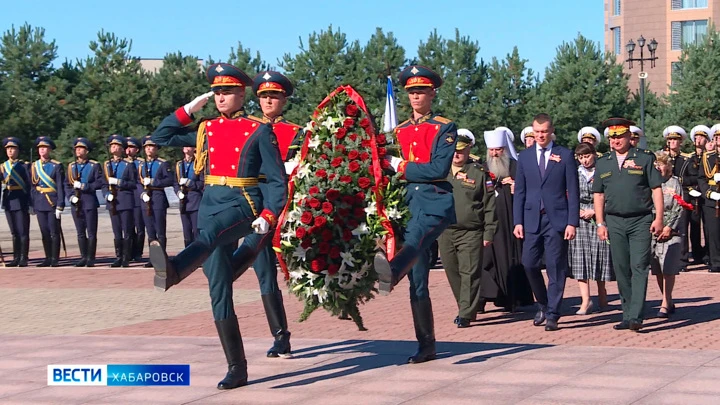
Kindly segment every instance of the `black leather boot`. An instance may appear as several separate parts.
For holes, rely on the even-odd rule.
[[[21,248],[20,245],[20,238],[16,236],[12,236],[13,250],[13,260],[5,264],[5,267],[17,267],[19,263],[20,257]]]
[[[85,267],[87,264],[87,247],[88,241],[87,237],[83,235],[84,236],[78,236],[78,244],[80,252],[81,257],[79,261],[75,263],[75,267]]]
[[[271,333],[275,340],[273,346],[267,351],[267,357],[277,358],[275,357],[292,358],[291,350],[290,339],[291,334],[288,330],[287,319],[283,303],[282,291],[277,291],[274,293],[260,296],[261,297]]]
[[[247,371],[247,364],[242,339],[237,321],[237,317],[234,314],[231,318],[214,322],[228,363],[228,371],[224,379],[218,383],[217,388],[222,390],[235,388],[247,385],[248,376]]]
[[[431,300],[428,298],[416,301],[411,301],[411,306],[416,337],[419,343],[418,351],[408,359],[408,363],[414,364],[421,363],[436,359],[434,327],[434,323]]]
[[[50,267],[59,267],[59,258],[61,239],[60,235],[51,236],[51,258]]]
[[[120,239],[114,239],[114,243],[116,258],[116,260],[112,262],[111,267],[116,268],[121,266],[122,262],[122,240]]]
[[[251,267],[255,260],[257,255],[255,253],[252,249],[242,245],[240,245],[234,252],[231,261],[231,267],[234,272],[234,276],[233,281],[235,281],[247,271]]]
[[[86,266],[89,267],[93,267],[95,266],[96,254],[97,242],[97,238],[88,238],[87,241],[87,259]]]
[[[39,267],[46,267],[50,266],[51,262],[51,246],[50,237],[48,236],[43,236],[42,238],[42,242],[45,255],[45,259],[40,263],[36,266]]]
[[[195,271],[209,256],[211,252],[209,248],[203,244],[195,242],[183,250],[175,257],[169,258],[159,241],[152,241],[149,247],[150,255],[150,261],[155,269],[154,286],[159,290],[166,291],[172,286],[179,283]]]
[[[151,260],[147,260],[149,261],[145,263],[143,267],[148,268],[152,268],[153,266],[152,262]],[[148,243],[150,247],[154,241],[155,242],[159,244],[159,240],[157,241],[152,240],[148,240]],[[149,249],[152,251],[152,248]],[[164,248],[163,249],[164,251]]]
[[[132,239],[128,238],[122,240],[121,256],[121,267],[126,268],[130,267],[129,264],[132,254]]]
[[[133,237],[133,261],[138,262],[142,261],[143,252],[144,250],[145,236],[144,232],[141,234],[135,234]]]
[[[393,287],[409,273],[419,256],[417,250],[418,249],[409,246],[402,248],[394,257],[392,266],[384,252],[378,252],[374,259],[374,267],[378,275],[379,283],[378,288],[380,295],[387,295],[392,291]]]
[[[184,240],[184,247],[188,247],[192,242],[192,240]]]
[[[27,267],[28,263],[29,247],[29,237],[21,237],[20,240],[20,256],[18,264],[18,267]]]

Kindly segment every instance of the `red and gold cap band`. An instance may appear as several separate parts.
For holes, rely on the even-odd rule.
[[[432,81],[428,78],[419,76],[413,76],[415,77],[410,77],[407,81],[404,87],[407,89],[407,88],[416,87],[433,87],[434,85]]]
[[[212,88],[217,87],[224,87],[235,86],[244,87],[244,83],[242,83],[239,79],[232,76],[215,76],[212,83],[210,87]]]
[[[285,93],[285,89],[278,83],[268,81],[263,83],[258,87],[257,94],[270,91],[279,92]]]
[[[619,136],[624,134],[628,132],[629,131],[629,127],[625,126],[611,126],[609,127],[608,128],[608,137]]]

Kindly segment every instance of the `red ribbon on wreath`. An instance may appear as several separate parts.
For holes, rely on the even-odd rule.
[[[365,130],[370,138],[372,154],[372,173],[375,183],[375,193],[377,214],[382,218],[381,224],[387,233],[385,240],[386,255],[390,261],[394,256],[396,249],[395,234],[386,212],[380,191],[383,177],[378,150],[374,123],[370,119],[370,124]],[[281,230],[285,222],[288,210],[293,201],[295,189],[294,178],[299,168],[304,161],[309,149],[309,141],[312,136],[312,132],[307,132],[300,152],[300,158],[298,166],[292,172],[288,186],[288,197],[287,202],[279,217],[277,227],[272,242],[281,269],[285,275],[285,279],[289,280],[289,271],[281,253]],[[316,108],[313,117],[317,117],[322,109],[337,95],[344,92],[366,115],[369,120],[370,114],[362,96],[348,84],[337,88],[326,97]]]

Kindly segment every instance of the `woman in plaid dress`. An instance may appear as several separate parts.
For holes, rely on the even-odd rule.
[[[598,296],[599,306],[602,311],[607,305],[607,295],[604,282],[616,280],[614,274],[611,262],[609,244],[600,240],[597,235],[597,227],[594,220],[593,198],[591,189],[595,173],[595,164],[597,156],[594,146],[588,143],[581,143],[576,147],[575,152],[579,163],[580,217],[581,221],[576,233],[576,238],[570,241],[570,246],[568,258],[571,272],[570,277],[577,280],[581,291],[582,303],[576,314],[585,315],[592,312],[594,305],[590,297],[590,280],[596,280],[598,287]]]

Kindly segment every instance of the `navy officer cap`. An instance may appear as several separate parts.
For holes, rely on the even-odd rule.
[[[287,97],[291,96],[294,90],[292,83],[287,77],[276,71],[264,71],[255,76],[253,80],[253,90],[256,95],[260,96],[261,93],[270,91],[283,93]]]
[[[6,148],[11,147],[15,147],[20,148],[20,146],[21,142],[19,138],[15,137],[7,137],[2,140],[3,147]]]
[[[127,147],[134,147],[140,149],[141,147],[141,141],[136,138],[131,137],[127,137],[126,139],[126,143]]]
[[[117,144],[122,146],[124,149],[127,146],[125,138],[123,136],[116,134],[112,134],[112,135],[107,136],[106,143],[108,147],[113,144]]]
[[[57,147],[50,137],[46,136],[41,136],[36,139],[35,143],[35,147],[48,147],[53,150]]]
[[[152,139],[151,135],[147,135],[142,138],[142,145],[143,147],[148,146],[155,146],[159,148],[159,145],[154,141]]]
[[[87,138],[83,137],[79,137],[74,140],[73,147],[75,148],[79,147],[83,147],[90,151],[94,148],[92,144]]]
[[[244,72],[235,66],[225,63],[215,63],[208,68],[206,73],[207,79],[210,84],[211,90],[216,91],[227,90],[236,87],[246,87],[252,85],[252,79]]]
[[[405,89],[409,89],[418,87],[431,88],[437,89],[442,86],[443,82],[442,78],[434,71],[426,67],[418,65],[411,65],[407,67],[400,73],[399,78],[401,85],[403,85]]]

